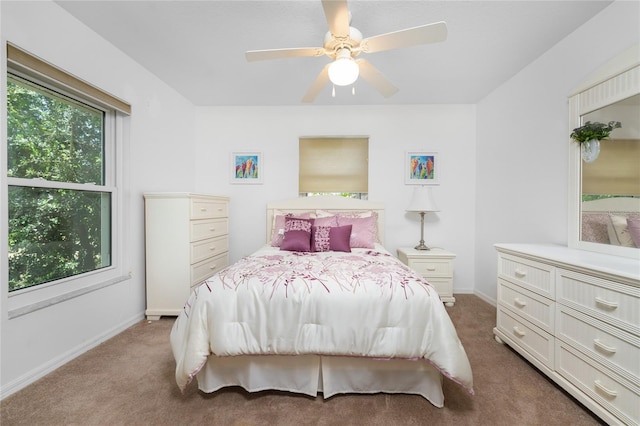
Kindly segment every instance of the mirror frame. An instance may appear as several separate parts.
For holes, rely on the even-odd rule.
[[[602,67],[569,96],[569,129],[574,129],[582,124],[581,117],[588,113],[640,93],[640,44],[636,44],[614,58]],[[579,144],[570,140],[569,156],[568,221],[568,247],[625,257],[640,258],[640,248],[634,248],[617,246],[581,241],[581,196],[582,192],[581,177],[581,157]]]

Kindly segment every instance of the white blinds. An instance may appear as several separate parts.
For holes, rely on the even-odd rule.
[[[299,139],[299,192],[368,192],[368,137],[344,137],[340,138],[332,137],[305,137]]]

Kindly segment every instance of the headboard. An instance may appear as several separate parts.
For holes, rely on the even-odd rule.
[[[612,222],[612,218],[619,217],[640,217],[640,198],[624,197],[614,197],[582,202],[582,220],[581,241],[618,245],[610,232],[615,232],[616,224]],[[623,223],[619,225],[623,227],[627,224]]]
[[[369,201],[343,197],[339,196],[311,196],[309,197],[302,197],[272,202],[267,204],[266,225],[266,239],[267,243],[271,242],[273,224],[275,215],[279,212],[294,213],[300,213],[318,210],[324,210],[332,213],[372,211],[376,213],[377,217],[377,232],[380,243],[384,243],[384,207],[383,203]]]

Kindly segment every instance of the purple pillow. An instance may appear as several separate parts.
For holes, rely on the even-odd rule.
[[[284,236],[280,248],[282,250],[305,252],[311,251],[311,227],[314,219],[290,218],[285,218]]]
[[[350,243],[350,239],[352,227],[350,224],[342,227],[318,226],[312,226],[311,241],[311,250],[317,252],[336,251],[351,252]]]
[[[629,217],[631,218],[627,218],[627,226],[633,242],[636,247],[640,248],[640,218],[633,218]]]
[[[340,216],[338,219],[338,226],[352,225],[352,228],[350,240],[350,248],[375,248],[376,220],[374,216],[358,218],[349,218]]]
[[[290,213],[287,214],[279,214],[274,217],[274,222],[272,232],[271,245],[274,247],[280,247],[284,236],[285,220],[287,218],[302,218],[306,219],[310,218],[310,213],[302,213],[294,215]]]

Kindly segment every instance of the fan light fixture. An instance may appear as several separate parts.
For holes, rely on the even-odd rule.
[[[349,48],[340,48],[337,52],[335,61],[329,66],[328,73],[330,81],[335,85],[342,86],[352,85],[357,79],[359,74],[359,68],[357,63],[351,58],[351,54]]]

